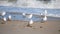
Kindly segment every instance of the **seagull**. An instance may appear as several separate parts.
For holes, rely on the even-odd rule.
[[[6,12],[0,12],[0,16],[3,16],[0,18],[4,18],[4,17],[6,14]]]
[[[21,14],[24,16],[27,14],[23,13]]]
[[[45,13],[43,19],[42,17],[42,22],[46,22],[47,20],[47,10],[45,10]]]
[[[47,21],[47,10],[45,10],[45,15],[43,19],[43,21]]]
[[[5,16],[3,19],[2,17],[3,23],[5,22],[7,24],[6,22],[7,20]]]
[[[31,19],[29,22],[30,25],[33,24],[33,20]]]
[[[31,14],[30,14],[26,16],[27,18],[31,19],[33,15]]]
[[[3,16],[7,13],[5,12],[4,12],[0,15]]]
[[[28,23],[28,26],[31,27],[32,27],[31,24],[33,24],[33,20],[31,19],[33,15],[31,14],[27,15],[27,18],[30,19]]]
[[[45,16],[44,15],[43,21],[47,21],[47,17]]]
[[[6,16],[5,18],[4,16],[3,21],[7,21]]]
[[[32,14],[28,14],[24,13],[22,15],[30,19],[31,17],[32,19]]]
[[[26,13],[22,13],[24,19],[26,17]]]
[[[22,15],[27,18],[30,19],[27,26],[31,26],[29,25],[33,24],[33,20],[31,19],[33,15],[32,14],[28,14],[24,13]]]
[[[11,15],[9,15],[8,18],[8,20],[11,20]]]
[[[2,12],[0,15],[2,16],[2,22],[3,20],[2,24],[3,23],[7,21],[6,17],[4,17],[6,14],[6,12]]]
[[[27,27],[28,26],[29,27],[33,27],[31,25],[33,24],[33,20],[31,19],[28,23]]]

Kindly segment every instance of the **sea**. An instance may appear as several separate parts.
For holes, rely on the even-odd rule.
[[[60,20],[60,9],[49,9],[37,8],[27,8],[17,7],[13,7],[9,6],[11,7],[7,6],[0,6],[0,12],[4,11],[7,12],[12,12],[25,13],[33,14],[37,14],[40,15],[38,14],[43,13],[44,15],[44,10],[47,10],[48,14],[47,12],[47,15],[50,16],[52,17],[47,17],[47,20]],[[16,14],[12,14],[8,13],[3,17],[6,17],[8,20],[8,16],[11,15],[12,16],[12,20],[20,20],[29,21],[30,19],[27,19],[29,18],[22,16],[24,15]],[[34,21],[41,21],[41,17],[37,16],[32,16],[34,17],[30,18]],[[0,17],[1,19],[1,15]]]

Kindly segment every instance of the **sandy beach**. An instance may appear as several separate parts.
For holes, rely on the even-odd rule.
[[[38,22],[34,22],[31,26],[33,27],[27,27],[28,21],[15,20],[13,21],[9,21],[5,22],[8,24],[0,24],[0,34],[60,34],[60,20],[51,20],[44,23]]]
[[[60,34],[60,0],[0,0],[0,34]],[[29,26],[31,27],[27,26],[30,20],[31,24],[30,22],[31,26]],[[8,18],[10,20],[11,18],[11,21],[8,21]],[[42,22],[42,21],[47,21],[43,23]],[[33,22],[34,20],[34,24]],[[33,24],[32,25],[32,23],[33,23]]]

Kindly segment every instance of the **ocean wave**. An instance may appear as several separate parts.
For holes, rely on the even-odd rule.
[[[17,7],[13,7],[9,6],[11,7],[7,6],[0,6],[0,13],[1,11],[12,12],[19,12],[23,13],[27,13],[31,14],[29,13],[40,15],[40,13],[44,14],[44,10],[47,10],[48,14],[47,15],[49,16],[60,17],[60,9],[47,9],[35,8],[27,8]]]

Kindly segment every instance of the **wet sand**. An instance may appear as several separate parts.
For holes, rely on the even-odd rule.
[[[19,20],[21,21],[17,20],[13,20],[15,21],[7,21],[7,24],[0,24],[0,34],[60,34],[60,20],[50,20],[44,23],[38,22],[34,22],[31,26],[33,27],[27,27],[28,21],[23,21]]]

